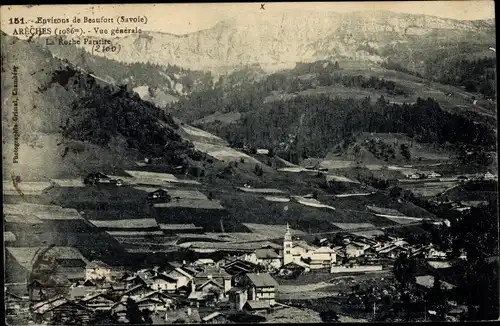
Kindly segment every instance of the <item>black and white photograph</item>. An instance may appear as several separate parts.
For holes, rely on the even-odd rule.
[[[291,2],[47,5],[2,5],[0,12],[4,271],[5,325],[123,325],[284,323],[451,322],[500,320],[496,45],[495,2],[490,0],[465,1]]]

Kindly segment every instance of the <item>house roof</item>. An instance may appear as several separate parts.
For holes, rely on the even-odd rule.
[[[90,301],[91,300],[99,297],[103,297],[107,299],[111,299],[108,297],[110,296],[105,293],[99,292],[101,293],[97,293],[89,295],[83,298],[81,301],[86,302]]]
[[[36,279],[32,281],[28,284],[28,288],[36,286],[41,287],[45,287],[44,284],[43,284],[38,280]]]
[[[53,301],[47,304],[43,305],[37,309],[36,308],[36,313],[41,314],[43,314],[54,309],[66,304],[70,304],[71,306],[92,312],[93,310],[83,305],[78,304],[73,301],[65,299],[66,298],[62,298],[55,301]]]
[[[18,300],[25,300],[22,297],[12,293],[6,291],[4,292],[6,297],[10,297],[14,298]]]
[[[161,300],[156,298],[147,297],[143,297],[139,299],[135,302],[138,304],[150,302],[155,303],[161,303],[159,304],[165,303]]]
[[[241,259],[236,259],[225,264],[223,267],[226,270],[231,268],[234,267],[247,271],[249,271],[257,267],[259,267],[255,264]]]
[[[307,250],[314,250],[317,248],[315,247],[310,245],[304,241],[300,240],[294,242],[294,247],[300,247]]]
[[[189,278],[189,279],[193,278],[193,275],[191,274],[187,271],[180,267],[175,267],[177,268],[173,268],[175,269],[169,272],[170,273],[174,271],[175,271]]]
[[[316,253],[336,253],[336,250],[327,246],[323,246],[318,248],[317,248],[313,251]]]
[[[153,280],[158,279],[162,279],[168,281],[175,282],[176,284],[177,280],[175,278],[162,273],[156,275],[151,278]]]
[[[224,285],[221,284],[215,280],[211,279],[210,279],[205,282],[201,284],[196,286],[197,291],[198,290],[201,289],[210,284],[212,284],[221,289],[224,289]]]
[[[434,276],[430,275],[425,275],[423,276],[417,276],[416,279],[416,284],[428,288],[432,288],[434,285],[434,280],[435,280]],[[447,282],[443,281],[441,281],[441,288],[446,290],[450,290],[456,287],[456,286]]]
[[[96,268],[100,267],[101,268],[105,268],[110,269],[110,266],[103,262],[98,260],[90,262],[87,266],[87,268]]]
[[[230,293],[228,292],[236,293],[240,293],[245,291],[245,289],[240,287],[233,287],[227,292]]]
[[[89,294],[90,290],[88,288],[82,287],[73,287],[75,288],[71,288],[69,292],[71,298],[84,297]]]
[[[246,274],[248,278],[253,285],[257,287],[278,287],[278,284],[274,278],[268,273],[249,273],[247,274]]]
[[[213,264],[215,263],[213,259],[207,258],[201,258],[199,259],[194,263],[199,264]]]
[[[189,300],[205,300],[208,295],[207,293],[200,291],[194,291],[190,293],[188,297]]]
[[[439,269],[450,268],[451,266],[451,264],[447,261],[429,261],[427,262],[429,266],[435,269]]]
[[[200,272],[195,275],[196,278],[205,278],[210,276],[213,278],[219,278],[230,279],[233,277],[223,269],[218,267],[211,266],[207,266],[204,270]]]
[[[214,312],[202,318],[202,321],[205,322],[210,321],[210,320],[219,316],[224,316],[224,314],[218,311],[217,311],[215,312]]]
[[[58,296],[51,298],[47,300],[36,303],[30,307],[34,310],[35,310],[43,306],[61,299],[65,299],[64,298],[63,296]]]
[[[81,283],[85,286],[96,286],[96,283],[91,280],[86,280]]]
[[[268,301],[262,300],[248,300],[245,304],[245,306],[247,306],[252,310],[269,309],[270,307],[270,305]]]
[[[132,292],[143,287],[146,288],[147,288],[147,286],[143,284],[141,284],[131,288],[123,293],[124,296],[127,295]]]
[[[278,259],[282,257],[273,249],[257,249],[256,251],[255,249],[255,254],[258,259]]]
[[[350,242],[346,247],[346,248],[349,247],[356,247],[358,249],[363,249],[364,247],[363,245],[355,242]]]
[[[173,296],[159,291],[154,290],[156,291],[152,291],[140,297],[142,298],[146,297],[150,297],[154,295],[157,295],[164,298],[168,298],[176,300],[177,299]]]

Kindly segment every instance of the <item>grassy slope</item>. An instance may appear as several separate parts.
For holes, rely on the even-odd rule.
[[[354,76],[361,75],[367,78],[371,76],[393,81],[402,85],[409,89],[412,94],[407,97],[389,95],[385,92],[372,89],[365,89],[346,87],[339,85],[326,86],[302,91],[296,95],[328,94],[335,96],[348,98],[352,97],[361,99],[370,96],[373,102],[382,95],[388,100],[392,102],[402,103],[404,102],[411,103],[415,102],[418,97],[424,98],[431,97],[438,101],[443,109],[456,113],[456,106],[459,106],[460,112],[470,110],[489,117],[496,117],[496,113],[489,108],[478,105],[474,105],[471,99],[474,96],[479,97],[477,94],[469,93],[457,87],[442,84],[434,82],[428,82],[421,78],[401,72],[378,68],[361,69],[357,67],[342,68],[341,74],[348,76]],[[293,96],[292,94],[280,94],[279,96],[273,95],[266,97],[266,101],[272,101]]]

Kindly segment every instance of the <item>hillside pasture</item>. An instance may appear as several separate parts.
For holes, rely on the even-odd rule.
[[[128,238],[128,237],[132,238],[136,238],[146,236],[160,236],[164,235],[162,231],[106,231],[106,233],[118,240],[118,239],[122,240]]]
[[[340,229],[345,230],[350,230],[374,228],[376,227],[373,224],[369,223],[333,223],[334,225]]]
[[[129,170],[125,170],[126,173],[135,178],[147,178],[156,179],[168,182],[177,182],[178,180],[173,174],[144,171]]]
[[[264,199],[273,202],[281,202],[285,203],[286,202],[290,202],[290,198],[283,197],[271,196],[265,196]]]
[[[219,200],[199,200],[187,198],[177,199],[179,198],[175,198],[171,201],[166,203],[159,203],[153,204],[153,208],[187,208],[207,210],[224,210],[224,207],[221,205]]]
[[[78,212],[77,210],[69,208],[64,208],[60,206],[50,205],[46,205],[26,203],[21,203],[19,204],[4,204],[4,212],[8,214],[16,214],[24,216],[29,215],[33,216],[41,220],[81,220],[82,216]]]
[[[247,223],[243,223],[252,233],[262,235],[266,237],[273,238],[279,238],[283,237],[286,231],[286,225],[274,224],[263,224]],[[295,229],[290,228],[291,234],[296,235],[301,235],[305,234],[303,231]]]
[[[197,190],[186,190],[182,189],[168,188],[169,189],[164,189],[171,197],[172,198],[189,199],[208,200],[207,196]],[[155,191],[162,188],[138,186],[133,188],[147,193],[155,192],[153,191]]]
[[[3,180],[3,195],[42,195],[45,189],[49,188],[52,186],[51,182],[19,182],[14,185],[13,180]]]
[[[237,187],[238,190],[244,192],[249,193],[268,194],[281,194],[285,193],[281,190],[272,188],[251,188],[241,187]]]
[[[85,186],[82,180],[80,179],[51,179],[51,182],[61,187],[85,187]]]
[[[343,176],[333,175],[326,175],[326,181],[329,182],[339,182],[350,183],[359,184],[360,182],[356,180],[353,180]]]
[[[298,167],[299,166],[295,167],[287,167],[279,168],[278,171],[281,172],[298,173],[308,171],[308,170],[302,167]]]
[[[422,221],[424,220],[422,218],[418,218],[402,216],[397,216],[381,214],[374,214],[377,216],[383,217],[389,219],[389,220],[398,224],[410,224]]]
[[[221,138],[208,132],[198,128],[181,123],[181,129],[185,137],[191,141],[203,142],[206,143],[223,146],[227,145],[227,142]]]
[[[325,161],[321,161],[319,165],[321,168],[334,169],[343,169],[351,167],[355,164],[354,163],[353,161],[339,160],[323,160]]]
[[[262,164],[254,158],[246,154],[226,146],[217,145],[195,141],[193,143],[196,149],[213,157],[218,160],[223,161],[239,161],[242,159],[249,163],[258,164]]]
[[[225,113],[221,112],[216,112],[214,113],[206,116],[200,119],[196,120],[191,123],[194,125],[199,125],[208,124],[216,122],[221,122],[224,124],[232,124],[238,122],[242,115],[240,112],[229,112]]]
[[[384,94],[384,96],[390,100],[402,102],[415,102],[418,97],[425,98],[431,97],[438,101],[443,108],[453,113],[454,107],[461,105],[466,106],[474,111],[482,108],[474,108],[470,99],[477,94],[475,94],[466,92],[458,87],[432,82],[428,82],[421,78],[398,71],[389,70],[382,68],[373,68],[369,70],[354,69],[352,70],[343,70],[343,73],[347,75],[364,75],[366,78],[372,76],[393,81],[400,84],[408,89],[412,90],[412,94],[405,98],[401,96],[390,98]]]
[[[331,206],[323,204],[317,200],[316,199],[312,199],[306,198],[299,196],[294,196],[294,199],[299,203],[306,206],[320,208],[327,208],[333,210],[335,210],[335,208]]]
[[[131,228],[132,229],[140,229],[157,228],[159,227],[155,219],[151,218],[144,218],[140,219],[133,219],[111,220],[90,220],[88,221],[98,228],[127,229]]]
[[[111,185],[106,186],[84,187],[71,188],[69,187],[60,187],[51,189],[48,195],[52,201],[61,206],[75,208],[80,211],[93,210],[95,209],[100,210],[107,209],[124,211],[129,210],[134,210],[138,207],[144,207],[146,203],[146,195],[142,192],[130,187],[118,187]]]
[[[247,230],[232,214],[218,203],[214,203],[212,206],[204,207],[198,205],[198,207],[191,204],[184,205],[170,206],[166,205],[156,206],[152,208],[151,213],[158,222],[164,224],[193,224],[202,227],[205,232],[223,232],[222,227],[225,232],[246,232]],[[191,202],[201,202],[197,200]]]
[[[372,211],[379,214],[382,214],[396,216],[403,216],[405,215],[394,209],[372,206],[368,205],[367,208]]]
[[[15,214],[9,213],[4,213],[4,222],[7,224],[23,224],[30,225],[39,224],[43,224],[43,221],[37,217],[33,215],[29,214],[13,213]]]

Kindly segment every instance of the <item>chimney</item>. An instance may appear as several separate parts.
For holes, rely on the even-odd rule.
[[[183,265],[186,265],[186,261],[184,259],[182,262]]]
[[[212,275],[210,274],[206,277],[208,277],[208,279],[212,279]]]

